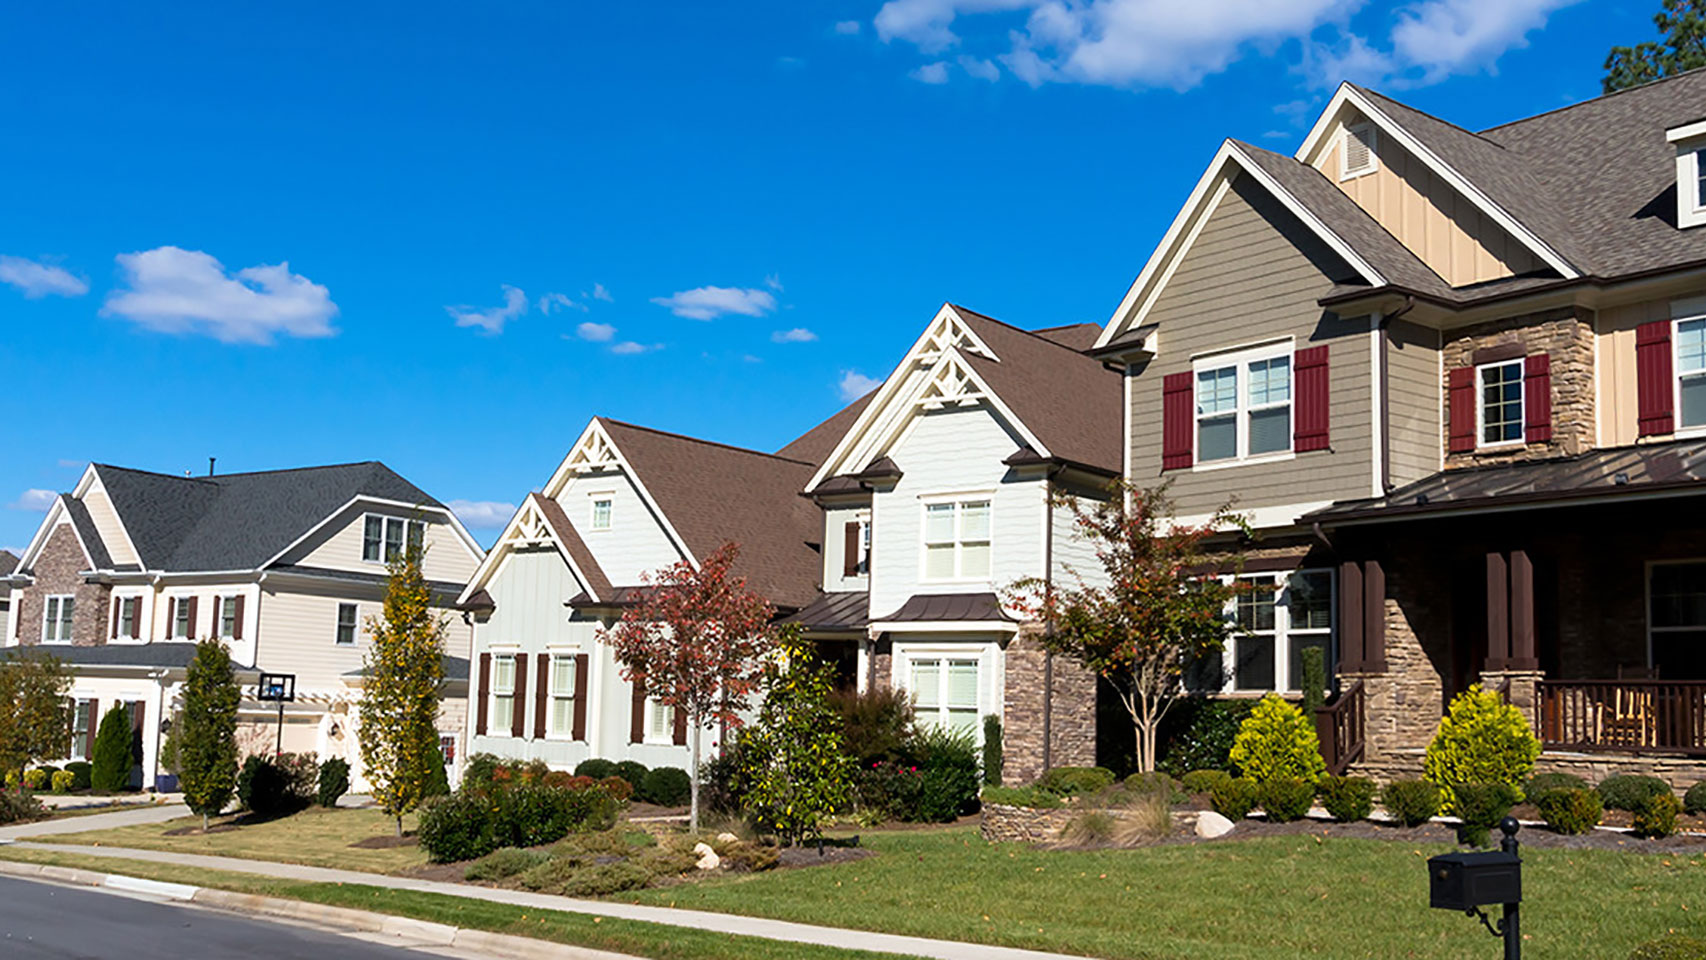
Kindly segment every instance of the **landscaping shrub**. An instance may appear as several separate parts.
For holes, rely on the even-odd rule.
[[[1489,846],[1489,831],[1500,822],[1522,797],[1515,787],[1505,783],[1460,783],[1452,787],[1453,806],[1461,822],[1458,828],[1458,842],[1478,847]]]
[[[702,807],[709,812],[726,817],[739,817],[743,808],[742,798],[737,784],[740,765],[740,736],[737,731],[725,746],[721,754],[704,761],[700,768],[700,799]],[[636,793],[643,799],[644,794],[642,789]]]
[[[421,785],[421,800],[448,795],[451,791],[443,750],[435,745],[429,748],[428,757],[428,769]]]
[[[1186,797],[1180,789],[1179,783],[1163,771],[1133,773],[1123,781],[1123,787],[1130,792],[1147,795],[1157,795],[1165,798],[1168,803],[1184,801]]]
[[[1063,806],[1063,802],[1058,795],[1034,786],[1026,787],[1006,787],[995,785],[983,787],[982,796],[982,803],[1043,809],[1051,809]]]
[[[423,811],[417,833],[420,844],[435,863],[475,859],[503,847],[531,847],[556,841],[573,831],[606,829],[615,821],[616,803],[601,786],[578,790],[519,783],[511,787],[478,791],[463,790],[430,803]]]
[[[1231,775],[1221,770],[1196,770],[1185,773],[1179,780],[1184,791],[1194,794],[1199,794],[1211,792],[1215,785],[1231,778]]]
[[[274,762],[279,768],[284,779],[289,804],[296,809],[305,808],[313,803],[317,795],[319,772],[319,765],[313,755],[302,753],[283,753]]]
[[[543,852],[513,848],[503,848],[486,855],[471,863],[464,872],[464,879],[470,881],[489,881],[506,879],[534,868],[549,859],[549,855]]]
[[[966,733],[955,733],[931,727],[916,735],[907,748],[920,776],[917,805],[912,818],[917,822],[950,822],[962,815],[976,812],[980,782],[980,761],[971,736]]]
[[[650,770],[644,778],[639,795],[642,801],[660,806],[669,807],[679,806],[687,803],[690,798],[691,785],[687,772],[679,768],[665,766]]]
[[[44,805],[34,795],[11,792],[0,792],[0,825],[38,820],[47,816],[48,812]]]
[[[1326,689],[1325,649],[1318,646],[1309,646],[1298,651],[1300,670],[1301,711],[1305,717],[1313,722],[1316,710],[1324,705]]]
[[[1565,773],[1543,773],[1533,776],[1523,787],[1524,798],[1527,802],[1537,804],[1543,795],[1554,790],[1589,790],[1589,784],[1581,777]]]
[[[592,897],[643,888],[651,883],[654,874],[638,863],[624,860],[605,864],[596,864],[580,868],[550,891],[559,895],[574,897]]]
[[[597,782],[619,803],[625,802],[633,796],[634,788],[626,779],[620,776],[611,776]],[[549,786],[550,774],[546,779]]]
[[[333,757],[320,764],[317,780],[316,800],[321,807],[334,807],[339,799],[349,791],[349,764],[345,759]]]
[[[1211,802],[1215,811],[1235,822],[1244,819],[1255,806],[1258,798],[1258,789],[1255,781],[1241,777],[1228,779],[1214,785],[1211,789]]]
[[[1326,772],[1313,722],[1291,704],[1275,694],[1264,696],[1241,725],[1230,753],[1230,760],[1241,775],[1262,783],[1275,779],[1298,778],[1313,786]]]
[[[830,703],[840,715],[848,752],[863,766],[868,767],[880,762],[896,762],[902,760],[907,746],[914,738],[914,718],[910,697],[903,689],[883,689],[863,693],[838,692],[831,695]]]
[[[72,774],[74,778],[72,787],[72,791],[81,790],[87,790],[91,788],[92,764],[86,761],[72,761],[65,765],[64,770]]]
[[[1116,781],[1113,772],[1103,767],[1067,767],[1050,768],[1037,780],[1035,786],[1061,796],[1071,796],[1094,793],[1112,785]]]
[[[1677,831],[1677,817],[1682,809],[1682,804],[1671,792],[1667,792],[1650,796],[1634,814],[1632,827],[1635,835],[1650,838],[1661,838],[1674,835]]]
[[[238,775],[236,786],[239,802],[244,809],[258,816],[267,817],[286,815],[302,809],[311,803],[317,792],[318,768],[310,756],[296,754],[281,754],[276,762],[260,755],[246,757]]]
[[[615,762],[601,758],[590,758],[579,763],[574,770],[574,774],[578,776],[586,776],[596,780],[601,780],[608,777],[618,775],[618,768]]]
[[[1367,819],[1372,811],[1375,788],[1374,782],[1368,778],[1355,777],[1329,776],[1321,782],[1319,790],[1323,806],[1334,819],[1343,822],[1352,822]]]
[[[1706,940],[1672,934],[1640,944],[1629,956],[1627,960],[1698,960],[1706,956]]]
[[[1455,796],[1449,791],[1458,784],[1504,784],[1519,798],[1541,748],[1527,718],[1516,708],[1503,702],[1498,694],[1475,685],[1454,698],[1426,752],[1423,778],[1447,791],[1445,812],[1455,812]]]
[[[484,789],[492,784],[496,770],[503,764],[502,760],[493,754],[482,752],[471,755],[464,764],[462,782],[463,788]]]
[[[1659,778],[1639,775],[1613,775],[1599,784],[1597,791],[1606,808],[1634,812],[1640,811],[1651,797],[1671,793],[1669,785]]]
[[[26,789],[34,791],[38,791],[47,788],[49,781],[49,775],[46,770],[39,768],[26,770],[23,775],[23,782]]]
[[[1409,779],[1393,781],[1382,791],[1382,802],[1388,813],[1406,827],[1413,827],[1427,822],[1439,813],[1441,802],[1440,789],[1429,781]]]
[[[988,784],[1000,784],[1002,778],[1003,756],[1003,729],[1000,715],[990,714],[985,716],[983,722],[984,740],[982,752],[983,783]]]
[[[1250,714],[1254,704],[1247,700],[1226,700],[1192,697],[1179,701],[1168,714],[1158,735],[1160,757],[1157,766],[1177,778],[1190,771],[1201,769],[1229,769],[1230,753],[1241,724]]]
[[[53,773],[51,777],[51,791],[57,794],[63,794],[71,792],[76,776],[69,771],[61,770]]]
[[[639,791],[649,768],[637,761],[631,760],[624,760],[616,764],[615,775],[626,781],[631,788],[630,795]]]
[[[1069,821],[1062,830],[1061,839],[1066,843],[1073,845],[1089,845],[1105,843],[1113,836],[1115,825],[1114,819],[1107,811],[1087,811]]]
[[[1171,806],[1167,797],[1154,792],[1141,795],[1133,802],[1127,805],[1128,813],[1116,820],[1113,837],[1115,844],[1131,845],[1137,842],[1161,838],[1171,833],[1173,826]]]
[[[1691,786],[1686,792],[1683,799],[1684,809],[1691,814],[1699,814],[1706,813],[1706,781],[1701,781]]]
[[[92,753],[92,787],[98,793],[112,793],[128,789],[133,760],[133,730],[129,712],[120,704],[115,704],[103,717],[98,727]]]
[[[1315,795],[1314,783],[1295,777],[1275,777],[1259,784],[1258,792],[1260,804],[1271,822],[1280,823],[1290,822],[1303,818],[1311,808]]]
[[[1561,834],[1574,835],[1586,833],[1599,823],[1603,814],[1603,806],[1597,792],[1582,788],[1551,788],[1540,793],[1537,805],[1543,818],[1552,829]]]

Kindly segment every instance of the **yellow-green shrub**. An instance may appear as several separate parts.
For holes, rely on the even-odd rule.
[[[1294,706],[1275,694],[1269,694],[1260,701],[1241,725],[1230,753],[1230,759],[1242,776],[1261,783],[1284,778],[1299,778],[1312,786],[1327,774],[1313,722]]]
[[[1452,700],[1447,716],[1442,719],[1437,732],[1425,753],[1424,778],[1443,789],[1446,813],[1456,813],[1452,787],[1462,784],[1503,784],[1512,788],[1519,797],[1542,748],[1521,711],[1503,702],[1497,694],[1475,685]]]
[[[68,793],[73,789],[76,777],[71,771],[61,770],[51,773],[51,791],[58,794]]]

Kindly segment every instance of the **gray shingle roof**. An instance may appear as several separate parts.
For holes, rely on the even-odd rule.
[[[442,655],[442,660],[444,672],[444,680],[452,682],[467,682],[470,675],[470,663],[468,658],[446,655]],[[366,676],[365,666],[361,668],[343,673],[344,678],[358,678]]]
[[[381,463],[369,462],[262,472],[185,478],[96,463],[96,470],[147,569],[176,571],[255,569],[359,494],[414,505],[440,507],[440,503]]]
[[[94,569],[110,569],[114,565],[109,551],[98,531],[85,505],[81,501],[62,493],[61,500],[66,513],[70,518],[78,536],[85,548]]]
[[[60,645],[14,647],[0,653],[0,659],[39,652],[48,654],[65,663],[76,666],[102,667],[185,668],[194,656],[197,644],[188,642],[158,642],[141,644]]]
[[[16,569],[20,558],[8,551],[0,550],[0,576],[4,576],[13,573]]]

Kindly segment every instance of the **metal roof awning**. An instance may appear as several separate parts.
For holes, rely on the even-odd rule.
[[[781,623],[798,624],[810,630],[828,631],[832,630],[861,631],[869,624],[869,595],[867,591],[825,592],[819,598],[797,612],[782,618]]]

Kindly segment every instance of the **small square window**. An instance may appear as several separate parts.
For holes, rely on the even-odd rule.
[[[601,531],[611,529],[612,519],[613,501],[609,498],[601,498],[592,500],[591,507],[591,529]]]
[[[352,645],[356,642],[358,609],[356,604],[350,603],[339,603],[338,608],[335,642],[339,645]]]

